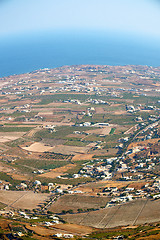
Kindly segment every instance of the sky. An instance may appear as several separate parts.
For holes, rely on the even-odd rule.
[[[0,0],[0,76],[5,76],[27,72],[46,67],[56,67],[64,65],[83,64],[102,64],[117,65],[136,64],[144,65],[159,66],[160,60],[160,0]]]
[[[68,30],[97,30],[119,32],[147,36],[151,36],[156,38],[160,38],[160,32],[159,28],[160,20],[160,0],[0,0],[0,37],[19,34],[48,31],[63,30],[61,31]]]

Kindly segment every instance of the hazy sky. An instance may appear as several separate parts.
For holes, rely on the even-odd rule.
[[[85,29],[98,30],[96,29],[108,31],[109,30],[117,32],[117,31],[126,32],[134,34],[156,36],[160,37],[160,1],[156,0],[0,0],[0,36],[4,36],[10,34],[18,34],[36,31],[53,30],[57,29],[61,30],[68,29],[87,30]]]

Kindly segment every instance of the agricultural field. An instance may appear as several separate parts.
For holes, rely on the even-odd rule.
[[[40,177],[48,178],[53,179],[61,175],[62,176],[69,170],[75,167],[77,165],[72,164],[68,164],[64,166],[59,168],[56,168],[46,173],[40,175]]]
[[[26,132],[0,132],[0,143],[3,143],[16,140],[17,139],[22,137],[25,133]]]
[[[29,209],[31,210],[37,207],[38,207],[39,204],[44,202],[49,196],[48,194],[39,194],[29,191],[0,191],[0,201],[1,203],[6,205],[7,208],[12,208],[25,209]]]
[[[100,180],[102,181],[87,183],[84,185],[77,186],[75,189],[83,192],[88,192],[93,194],[102,192],[103,189],[107,187],[111,187],[112,188],[117,187],[119,189],[134,184],[133,182],[127,181],[128,182],[120,181],[108,181]],[[144,185],[144,183],[137,183],[137,185],[141,184]]]
[[[66,154],[71,155],[82,154],[86,154],[90,148],[90,147],[85,146],[87,147],[72,146],[74,145],[69,146],[63,145],[58,145],[60,146],[57,146],[52,150],[54,153],[58,153],[66,155]]]
[[[97,209],[104,208],[109,200],[109,198],[107,197],[86,196],[84,196],[86,195],[66,195],[57,200],[49,209],[51,211],[55,213],[57,213],[66,212],[70,210],[71,211],[74,213],[78,212],[92,211]]]
[[[6,205],[5,204],[0,202],[0,210],[3,209],[4,209],[4,207],[8,206]]]
[[[131,203],[126,204],[100,210],[94,212],[84,213],[73,214],[69,214],[63,217],[67,222],[74,223],[87,226],[91,226],[97,228],[113,228],[119,226],[125,226],[129,225],[130,226],[135,225],[155,222],[159,222],[160,220],[160,201],[158,200],[154,201],[142,200],[138,200]]]
[[[119,230],[127,238],[129,233],[137,239],[136,230],[142,236],[143,231],[152,236],[156,232],[158,237],[159,233],[155,226],[160,223],[160,193],[160,179],[159,175],[160,165],[160,99],[159,90],[160,68],[156,68],[144,66],[108,66],[79,65],[75,66],[68,66],[52,69],[39,70],[29,73],[5,77],[0,80],[7,83],[0,86],[0,207],[0,221],[4,216],[7,221],[20,219],[27,229],[33,230],[32,234],[33,239],[50,239],[56,232],[71,233],[75,239],[87,238],[87,233],[93,239],[105,239],[117,236]],[[24,220],[21,211],[28,216]],[[154,224],[153,228],[149,230],[150,224]],[[129,224],[130,230],[126,229]]]
[[[27,150],[25,151],[36,152],[42,152],[42,153],[47,151],[51,151],[54,149],[51,147],[45,145],[45,144],[38,142],[36,142],[34,143],[28,147],[24,147],[21,149]]]

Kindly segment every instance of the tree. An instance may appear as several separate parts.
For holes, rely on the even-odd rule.
[[[70,214],[73,214],[73,210],[71,209],[70,208],[67,212]]]
[[[77,210],[79,213],[84,211],[82,210],[84,209],[77,209]]]

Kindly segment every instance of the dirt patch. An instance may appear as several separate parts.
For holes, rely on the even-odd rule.
[[[5,143],[6,142],[13,141],[21,137],[25,134],[27,133],[25,132],[0,132],[0,143]]]
[[[33,129],[29,131],[26,135],[28,137],[32,137],[36,134],[35,133],[39,131],[39,129]]]
[[[96,150],[94,151],[94,155],[103,156],[115,156],[118,151],[117,149],[113,148],[108,148],[106,153],[106,149]]]
[[[92,160],[92,157],[95,155],[93,154],[79,154],[75,155],[72,159],[74,161],[87,160]]]
[[[26,224],[26,228],[33,231],[37,234],[42,236],[46,236],[53,235],[56,233],[64,233],[62,234],[68,233],[76,235],[84,235],[89,234],[93,232],[93,229],[90,227],[82,226],[74,224],[57,224],[52,226],[52,229],[47,229],[47,231],[46,232],[46,228],[41,226],[31,226],[28,224]]]
[[[86,131],[86,133],[94,134],[101,135],[109,135],[110,131],[111,131],[111,127],[109,126],[107,127],[105,127],[91,130]]]
[[[68,164],[68,165],[58,168],[54,169],[49,172],[39,175],[40,177],[51,178],[55,178],[59,176],[60,175],[62,175],[70,169],[74,168],[76,165],[77,164]]]
[[[58,229],[66,231],[70,233],[81,235],[85,235],[91,233],[92,233],[93,229],[90,227],[82,226],[74,224],[58,224],[60,225],[56,225],[55,228]]]
[[[83,147],[69,146],[61,145],[57,145],[52,151],[55,153],[60,153],[66,155],[71,155],[82,154],[86,154],[90,148],[91,147]]]
[[[39,204],[44,202],[49,196],[49,194],[35,193],[31,191],[5,191],[1,190],[0,193],[0,202],[4,203],[4,204],[8,205],[8,207],[18,208],[23,209],[31,209],[29,210],[36,208],[38,205]]]
[[[41,109],[34,109],[35,111],[39,110],[40,112],[39,111],[38,116],[49,115],[53,115],[53,110],[52,112],[53,109],[46,108],[48,109],[43,108]],[[49,112],[49,110],[50,110],[50,111]]]
[[[105,113],[105,111],[103,107],[96,107],[96,114],[101,114]]]
[[[114,111],[114,115],[124,115],[128,113],[125,111],[120,110],[118,111]]]
[[[30,177],[19,174],[10,173],[7,175],[10,175],[13,179],[23,181],[29,180],[29,178]]]
[[[28,147],[23,147],[21,148],[27,151],[36,152],[42,152],[49,151],[53,150],[53,147],[47,146],[44,144],[40,142],[36,142],[34,143]]]
[[[41,226],[33,226],[35,227],[26,224],[26,228],[29,230],[31,230],[35,232],[35,233],[39,235],[44,236],[54,235],[57,231],[55,230],[49,229],[48,228],[46,232],[46,228]]]

